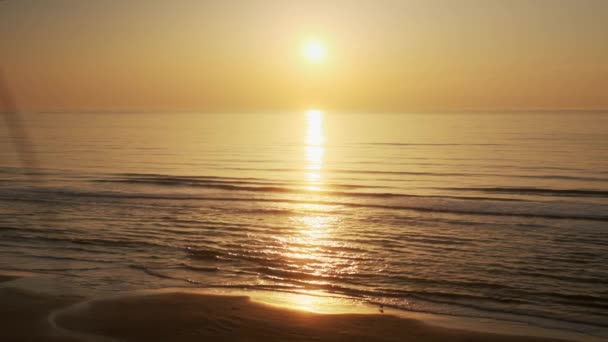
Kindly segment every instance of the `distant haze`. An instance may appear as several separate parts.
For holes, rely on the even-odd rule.
[[[0,65],[21,108],[32,110],[172,110],[239,111],[288,110],[306,108],[361,111],[578,109],[608,109],[608,0],[570,0],[523,1],[517,0],[307,1],[248,0],[236,1],[158,1],[0,0]],[[322,63],[311,63],[301,56],[301,43],[310,37],[322,41],[327,53]]]

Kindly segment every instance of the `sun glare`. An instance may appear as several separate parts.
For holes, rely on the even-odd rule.
[[[303,52],[304,56],[307,60],[311,62],[316,63],[322,62],[325,58],[326,54],[326,49],[323,43],[317,40],[309,40],[304,43],[303,48]]]

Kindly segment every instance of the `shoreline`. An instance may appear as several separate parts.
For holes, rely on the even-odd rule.
[[[539,341],[600,341],[592,336],[504,323],[439,316],[385,308],[383,315],[374,307],[334,296],[320,297],[303,294],[265,293],[258,291],[248,291],[168,288],[164,289],[127,292],[111,296],[91,297],[72,295],[46,294],[18,287],[11,287],[11,282],[26,277],[35,282],[36,276],[29,277],[23,273],[0,272],[0,300],[6,304],[0,313],[1,330],[9,340],[62,341],[92,340],[97,341],[163,340],[188,341],[208,338],[215,340],[281,341],[318,339],[325,341],[343,340],[388,341]],[[317,301],[322,310],[314,310],[310,301]],[[306,303],[309,309],[293,304]]]

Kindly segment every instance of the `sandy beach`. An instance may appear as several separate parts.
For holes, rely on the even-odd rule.
[[[555,339],[490,334],[431,326],[417,320],[402,318],[387,314],[321,314],[273,306],[253,301],[245,296],[230,296],[172,292],[90,301],[78,296],[51,296],[10,287],[0,288],[0,327],[4,341],[76,341],[80,340],[121,341],[345,341],[555,341]],[[14,280],[15,276],[1,276],[2,281]]]
[[[57,336],[53,333],[53,329],[49,323],[47,318],[53,311],[63,307],[69,306],[83,299],[75,296],[51,296],[37,293],[14,287],[0,287],[0,313],[0,340],[5,341],[73,341],[73,339]],[[11,281],[20,278],[15,275],[0,275],[0,283]]]

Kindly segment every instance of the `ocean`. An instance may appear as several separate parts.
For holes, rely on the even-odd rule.
[[[290,113],[197,114],[192,113],[25,113],[28,138],[35,152],[36,168],[24,168],[4,125],[0,131],[0,269],[32,272],[52,276],[54,286],[107,293],[156,288],[229,288],[334,295],[405,310],[447,315],[496,319],[608,337],[608,115],[603,113],[465,113],[423,114],[373,113],[347,114],[312,110]]]

